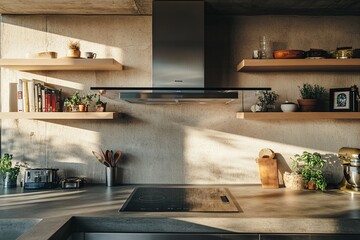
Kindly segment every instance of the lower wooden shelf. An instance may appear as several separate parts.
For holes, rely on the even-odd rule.
[[[317,119],[360,119],[360,112],[237,112],[236,116],[238,119],[261,120],[293,120],[302,119],[302,120],[306,119],[310,120]]]
[[[117,118],[119,113],[117,112],[23,112],[1,112],[0,115],[0,119],[44,119],[42,120],[49,119],[55,119],[59,120],[66,119],[72,119],[76,120],[77,119],[82,120],[80,119],[105,120],[109,120]]]

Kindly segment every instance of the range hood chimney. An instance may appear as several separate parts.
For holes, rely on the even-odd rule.
[[[134,103],[157,104],[196,103],[219,102],[230,102],[238,97],[238,90],[269,90],[264,88],[210,88],[206,86],[206,82],[204,77],[205,65],[204,52],[205,50],[204,37],[205,10],[204,1],[159,1],[153,0],[152,29],[153,65],[152,88],[134,87],[92,87],[91,90],[120,90],[120,99]]]

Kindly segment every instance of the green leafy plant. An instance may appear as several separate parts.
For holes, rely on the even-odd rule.
[[[316,84],[312,85],[308,83],[304,83],[301,87],[299,86],[298,86],[300,93],[301,98],[304,99],[320,99],[323,95],[325,92],[325,88]]]
[[[296,154],[295,153],[294,158],[291,158],[293,162],[292,163],[292,167],[293,171],[301,174],[306,183],[311,182],[315,184],[316,184],[316,189],[320,189],[323,191],[325,190],[327,185],[325,177],[322,171],[323,168],[325,164],[325,161],[321,159],[321,155],[317,152],[311,153],[304,151],[302,155]]]
[[[11,161],[13,157],[13,155],[8,153],[5,153],[0,159],[0,172],[2,173],[3,179],[5,182],[6,174],[6,173],[10,173],[8,175],[10,179],[11,180],[16,181],[18,175],[20,171],[20,167],[18,164],[18,163],[13,167],[12,168],[12,163]]]
[[[82,99],[84,104],[88,106],[91,104],[92,100],[96,95],[97,94],[88,94],[82,97]]]
[[[82,103],[82,98],[79,93],[78,91],[75,91],[73,95],[65,99],[65,105],[68,106],[78,105]]]
[[[257,103],[261,108],[265,110],[268,104],[269,105],[273,105],[275,102],[279,97],[279,95],[274,91],[262,91],[259,93],[263,94],[258,97],[258,103]]]

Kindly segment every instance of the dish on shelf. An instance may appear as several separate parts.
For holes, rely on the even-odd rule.
[[[298,59],[305,58],[305,51],[301,50],[277,50],[276,52],[275,50],[273,54],[275,59]]]
[[[63,57],[60,58],[64,59],[84,59],[86,58],[80,57],[74,57],[70,56],[67,56]]]
[[[327,58],[328,56],[328,55],[327,51],[326,51],[322,49],[310,49],[310,50],[306,52],[306,58],[309,59],[320,59]]]

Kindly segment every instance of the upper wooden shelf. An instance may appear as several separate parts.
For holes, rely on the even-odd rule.
[[[0,59],[0,66],[14,70],[25,71],[44,71],[67,70],[115,70],[119,71],[123,68],[121,64],[112,58],[96,59],[58,58],[56,59]]]
[[[243,59],[237,66],[237,71],[245,72],[262,71],[360,71],[360,59]]]
[[[254,112],[237,112],[236,116],[238,119],[261,120],[297,120],[301,119],[302,120],[306,119],[310,120],[319,119],[360,119],[360,112]]]
[[[0,119],[35,119],[44,120],[49,119],[47,120],[54,119],[60,120],[65,119],[69,119],[77,120],[86,119],[91,120],[89,119],[96,120],[108,120],[115,119],[119,116],[117,112],[23,112],[25,113],[19,112],[0,112]]]

